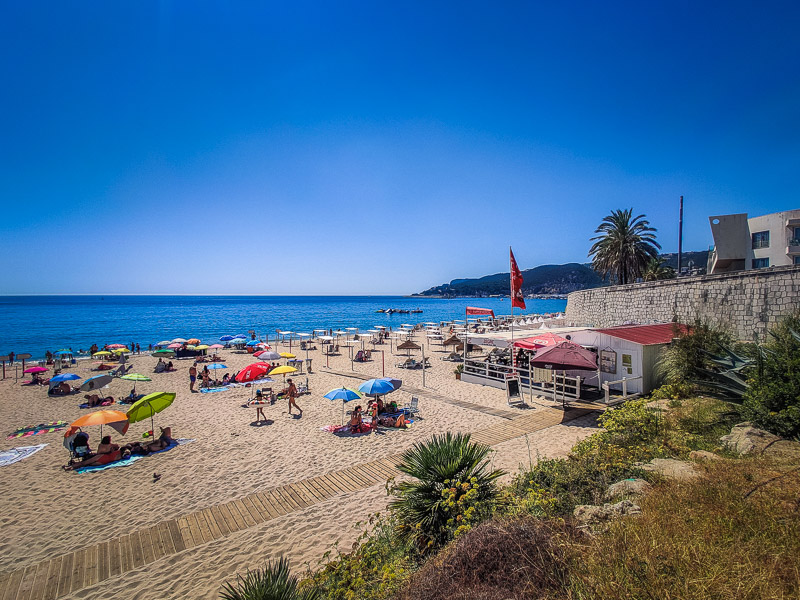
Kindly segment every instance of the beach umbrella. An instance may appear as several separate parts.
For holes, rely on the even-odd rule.
[[[60,383],[66,381],[77,380],[82,378],[76,374],[72,373],[66,373],[64,374],[57,375],[50,379],[50,383]]]
[[[104,348],[109,349],[125,348],[126,346],[122,344],[109,344]]]
[[[542,347],[549,347],[554,346],[562,342],[569,341],[564,338],[552,332],[546,332],[527,338],[515,341],[513,346],[520,348],[531,350],[537,350]]]
[[[156,344],[157,346],[161,346],[165,347],[171,343],[171,341],[167,340],[163,340],[165,341],[161,341]]]
[[[171,405],[177,395],[175,393],[157,392],[145,396],[131,405],[127,413],[127,417],[130,423],[138,422],[150,418],[151,420],[151,431],[154,432],[154,422],[153,415],[162,411]]]
[[[246,346],[251,347],[258,346],[262,344],[263,343],[259,340],[252,340],[246,344]]]
[[[180,344],[187,343],[187,340],[182,338],[176,338],[172,340],[171,343],[176,343]]]
[[[399,350],[408,350],[407,355],[410,355],[410,350],[418,350],[422,348],[415,343],[411,341],[406,341],[395,347]]]
[[[214,344],[208,347],[211,349],[221,349],[225,347],[221,344]]]
[[[122,376],[121,379],[133,381],[135,382],[152,381],[152,379],[145,375],[134,373],[129,373]],[[134,382],[134,386],[133,390],[135,394],[136,385]]]
[[[33,367],[29,367],[22,372],[28,374],[33,374],[45,372],[49,369],[46,369],[48,368],[37,366]]]
[[[253,354],[256,356],[262,361],[273,360],[280,360],[283,356],[271,350],[265,350]]]
[[[298,371],[296,368],[288,366],[280,366],[268,372],[270,376],[280,374],[284,375],[284,380],[286,374],[290,374]]]
[[[402,384],[402,380],[394,378],[388,377],[384,378],[380,378],[381,380],[390,382],[391,383],[395,391],[399,389],[401,389],[400,388]]]
[[[377,396],[390,393],[395,390],[394,386],[388,381],[384,379],[371,379],[361,384],[357,390],[367,396]]]
[[[59,356],[67,355],[72,356],[73,352],[69,350],[59,350],[54,353],[54,355]]]
[[[164,349],[153,352],[153,356],[162,357],[160,358],[167,357],[172,357],[176,354],[173,350],[169,349]]]
[[[267,375],[271,367],[265,363],[253,363],[244,368],[236,375],[235,380],[240,383],[244,383],[252,381]]]
[[[121,354],[125,353],[126,354],[132,352],[126,347],[122,348],[118,348],[113,350],[113,353],[116,354]]]
[[[230,341],[234,339],[234,337],[230,335],[224,335],[219,338],[219,341],[224,342]]]
[[[296,355],[288,352],[282,352],[278,355],[281,357],[289,359],[294,358],[296,358]]]
[[[166,347],[169,349],[178,349],[182,347],[182,344],[173,342]]]
[[[196,351],[197,350],[206,350],[210,348],[210,346],[203,344],[195,346]],[[218,346],[221,347],[223,346]]]
[[[99,375],[86,379],[80,388],[83,391],[91,391],[102,388],[106,386],[111,383],[113,379],[112,376],[104,374],[105,375]]]
[[[98,351],[91,356],[96,357],[102,357],[109,356],[113,353],[112,352],[103,350],[104,351]]]
[[[200,344],[200,340],[196,338],[191,338],[187,340],[187,343],[190,344],[196,345]]]
[[[111,426],[122,435],[126,434],[129,424],[129,420],[127,415],[121,411],[113,410],[98,410],[82,417],[71,423],[68,429],[65,433],[65,437],[74,434],[74,429],[82,427],[101,425],[101,437],[102,435],[102,426],[107,425]]]
[[[211,370],[228,369],[228,366],[223,363],[212,363],[207,365],[207,368]]]
[[[342,425],[344,420],[344,404],[349,401],[362,398],[361,394],[358,392],[349,388],[343,387],[328,391],[323,397],[332,401],[338,400],[342,400]]]

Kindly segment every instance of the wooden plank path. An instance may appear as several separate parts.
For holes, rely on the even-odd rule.
[[[9,572],[0,574],[0,600],[53,600],[120,575],[166,557],[185,551],[329,499],[340,494],[345,494],[383,483],[400,474],[396,468],[402,454],[396,454],[326,474],[258,492],[170,520],[88,547]],[[569,421],[599,409],[591,406],[579,406],[565,411],[557,408],[540,408],[471,433],[473,441],[495,445]]]
[[[510,410],[485,406],[476,403],[450,398],[432,390],[411,386],[404,384],[402,388],[405,391],[415,396],[437,400],[448,404],[475,411],[507,419],[514,419],[520,416],[521,412]],[[353,372],[343,372],[325,368],[325,372],[341,376],[365,381],[372,378]]]

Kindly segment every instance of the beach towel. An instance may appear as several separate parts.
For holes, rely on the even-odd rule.
[[[7,436],[7,439],[13,439],[21,437],[25,437],[62,430],[66,428],[68,424],[66,421],[57,421],[55,422],[42,424],[21,428],[18,429],[11,434]]]
[[[223,387],[205,388],[201,388],[200,391],[202,393],[211,393],[228,391],[229,387],[221,386]]]
[[[90,406],[88,403],[84,403],[79,405],[79,408],[84,409],[92,408],[96,408],[96,406],[109,406],[114,404],[116,402],[113,400],[108,400],[110,401],[105,401],[100,404],[95,406],[95,407]]]
[[[0,466],[7,466],[24,459],[34,454],[48,445],[47,443],[33,446],[12,448],[12,449],[0,452]]]
[[[124,459],[103,465],[97,465],[85,467],[81,467],[74,469],[75,472],[84,473],[102,471],[112,468],[129,466],[140,459],[156,454],[166,452],[180,445],[184,445],[196,441],[195,439],[178,438],[173,440],[175,443],[161,450],[153,452],[147,455],[132,455]]]

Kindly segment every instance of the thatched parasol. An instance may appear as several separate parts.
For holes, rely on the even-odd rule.
[[[408,350],[407,355],[410,355],[410,350],[420,350],[421,348],[419,345],[411,341],[406,341],[397,346],[397,350]]]

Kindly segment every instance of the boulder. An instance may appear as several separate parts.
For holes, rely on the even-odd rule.
[[[580,505],[575,508],[573,514],[580,525],[591,526],[602,529],[606,527],[611,520],[622,516],[636,515],[641,513],[641,508],[636,504],[627,499],[614,504],[605,504],[601,506],[593,505]]]
[[[652,487],[648,482],[643,479],[637,478],[632,479],[627,479],[619,481],[609,486],[605,494],[606,500],[611,500],[620,497],[635,495],[642,495],[648,492]]]
[[[690,452],[690,459],[697,462],[707,460],[718,460],[720,457],[712,452],[701,450]]]
[[[739,454],[750,454],[763,452],[768,446],[781,439],[781,438],[764,430],[753,427],[750,422],[743,422],[733,427],[730,434],[723,436],[720,440],[728,449]]]
[[[673,479],[680,481],[691,480],[699,475],[691,463],[674,459],[662,459],[656,458],[641,466],[643,470],[656,473],[666,478]]]

